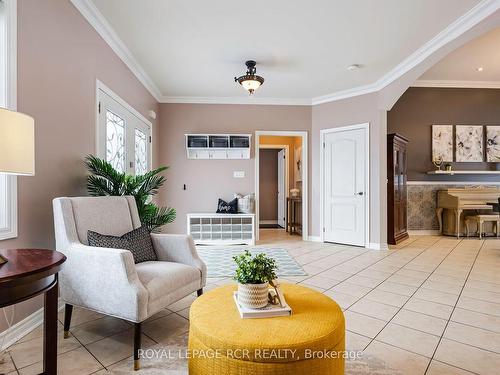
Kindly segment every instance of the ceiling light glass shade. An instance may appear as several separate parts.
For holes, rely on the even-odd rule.
[[[252,95],[264,82],[264,78],[255,74],[256,70],[255,65],[256,65],[255,61],[250,60],[246,62],[247,70],[246,74],[242,76],[235,78],[235,81],[239,83],[243,88],[249,92],[249,95]]]
[[[246,78],[241,81],[240,82],[244,89],[250,92],[250,94],[251,94],[261,86],[264,80],[263,81],[262,77],[256,76],[246,76]]]
[[[21,113],[0,108],[0,173],[24,175],[35,175],[34,130],[34,119],[27,115]]]

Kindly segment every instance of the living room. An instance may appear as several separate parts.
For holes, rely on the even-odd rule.
[[[500,363],[500,239],[500,159],[499,84],[500,0],[318,2],[313,4],[284,2],[187,2],[164,0],[0,0],[0,180],[0,275],[0,373],[11,374],[248,374],[494,374]]]

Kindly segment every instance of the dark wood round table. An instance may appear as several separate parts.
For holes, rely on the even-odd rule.
[[[66,258],[62,253],[56,251],[44,249],[0,249],[0,255],[8,261],[0,266],[0,308],[21,302],[44,293],[44,334],[43,349],[44,369],[43,374],[57,375],[57,321],[58,299],[58,273]]]

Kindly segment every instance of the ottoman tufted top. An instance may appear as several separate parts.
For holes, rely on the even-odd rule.
[[[321,352],[333,350],[344,340],[345,330],[345,323],[342,310],[332,299],[316,291],[306,287],[290,284],[282,284],[281,287],[287,302],[292,308],[292,316],[257,319],[241,319],[233,298],[233,292],[238,289],[236,285],[231,285],[220,287],[208,292],[193,302],[190,309],[190,337],[202,343],[204,348],[221,351],[235,351],[247,350],[249,355],[248,360],[256,362],[286,362],[305,359],[306,353]]]

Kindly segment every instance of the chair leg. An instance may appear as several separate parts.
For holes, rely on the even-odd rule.
[[[203,288],[202,288],[198,290],[197,291],[197,296],[200,297],[203,293]]]
[[[64,337],[65,339],[69,337],[69,332],[71,321],[72,313],[73,309],[73,305],[67,304],[65,304],[64,324]]]
[[[141,347],[141,324],[140,322],[138,323],[134,323],[134,371],[140,370],[140,366],[139,351]]]

